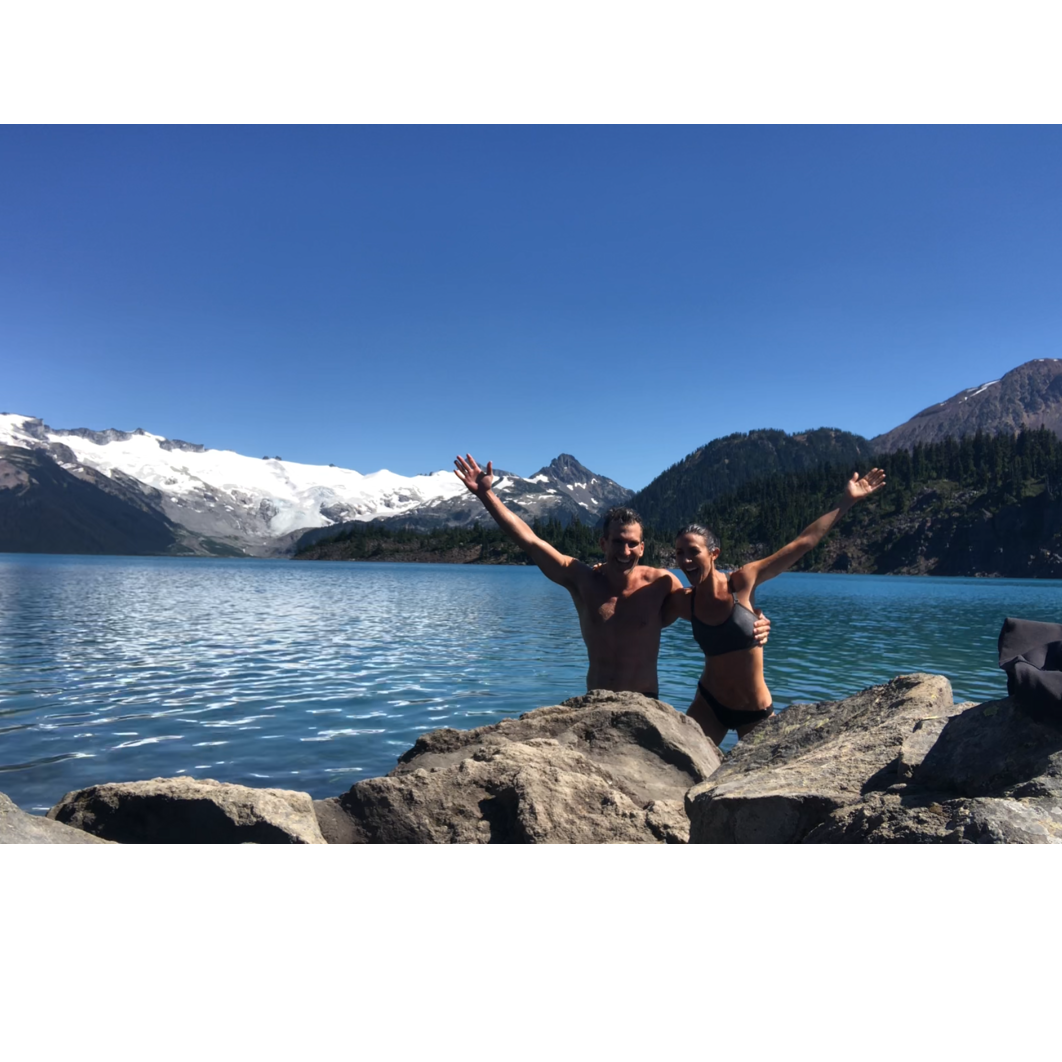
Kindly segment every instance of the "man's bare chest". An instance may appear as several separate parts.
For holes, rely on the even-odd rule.
[[[581,612],[585,621],[596,627],[607,627],[614,630],[622,628],[641,628],[651,625],[659,626],[663,595],[651,583],[619,592],[611,588],[592,587],[584,596]]]

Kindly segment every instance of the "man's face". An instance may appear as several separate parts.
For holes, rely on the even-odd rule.
[[[600,545],[605,555],[605,562],[614,564],[627,571],[638,563],[644,551],[644,544],[642,540],[642,527],[637,523],[623,525],[613,522],[606,530],[605,534],[600,540]]]

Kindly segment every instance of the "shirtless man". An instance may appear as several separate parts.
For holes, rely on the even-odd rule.
[[[662,627],[675,620],[673,609],[665,621],[663,608],[671,593],[689,594],[672,572],[638,564],[644,551],[640,519],[632,509],[614,508],[609,512],[600,542],[606,560],[595,568],[562,553],[536,535],[526,522],[506,508],[492,490],[493,478],[492,461],[483,470],[470,454],[455,459],[456,475],[481,502],[506,535],[521,547],[549,579],[565,587],[573,598],[588,656],[587,689],[640,692],[655,699],[658,695],[657,665]],[[754,631],[762,643],[766,641],[770,623],[761,615]]]

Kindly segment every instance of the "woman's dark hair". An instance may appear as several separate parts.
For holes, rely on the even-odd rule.
[[[704,538],[709,550],[721,549],[720,543],[717,537],[713,532],[701,525],[697,524],[690,524],[680,530],[676,536],[677,538],[687,534],[696,535]]]

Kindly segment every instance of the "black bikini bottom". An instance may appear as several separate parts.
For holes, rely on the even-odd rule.
[[[697,685],[701,695],[715,714],[720,723],[729,729],[736,729],[769,718],[773,713],[773,704],[762,710],[737,710],[726,707],[709,692],[700,680]]]
[[[659,699],[658,691],[651,692],[643,692],[642,695],[652,699]]]

